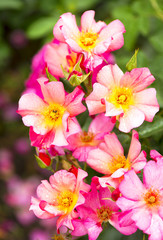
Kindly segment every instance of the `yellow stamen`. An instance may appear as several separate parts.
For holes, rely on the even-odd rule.
[[[103,206],[99,209],[97,209],[97,216],[101,223],[103,222],[107,222],[111,217],[112,215],[112,211],[109,207],[105,206]]]
[[[101,140],[94,139],[95,137],[95,136],[92,132],[88,132],[84,131],[80,134],[80,139],[81,143],[80,141],[80,146],[97,146],[99,144]]]
[[[66,109],[62,106],[58,104],[50,104],[48,107],[43,110],[42,115],[43,115],[45,119],[45,123],[47,126],[56,127],[62,124],[62,117]]]
[[[115,156],[117,157],[113,157],[112,161],[110,162],[108,166],[109,168],[110,173],[112,174],[117,170],[121,168],[124,168],[129,170],[130,168],[130,162],[128,158],[126,160],[125,156]]]
[[[72,211],[76,203],[78,198],[76,194],[68,190],[64,191],[58,194],[57,199],[58,207],[59,209],[65,211],[63,212],[68,213]]]
[[[154,190],[150,189],[149,190],[143,197],[148,207],[158,207],[160,204],[160,195],[158,190]]]
[[[106,100],[110,102],[115,105],[115,107],[119,109],[123,109],[125,112],[129,107],[129,106],[134,104],[134,101],[132,89],[124,87],[115,87],[111,92],[111,93],[107,98]]]
[[[96,46],[98,37],[99,37],[98,33],[88,32],[81,32],[79,37],[78,39],[78,43],[81,48],[87,51],[90,51]]]

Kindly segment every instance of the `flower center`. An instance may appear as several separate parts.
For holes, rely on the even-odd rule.
[[[108,221],[112,215],[112,211],[109,207],[105,206],[103,206],[99,209],[97,209],[97,212],[98,220],[99,218],[101,223],[104,222]]]
[[[116,108],[119,108],[124,110],[125,112],[129,107],[130,105],[134,105],[132,104],[134,103],[132,90],[130,88],[122,87],[115,87],[112,91],[110,95],[106,100],[110,102],[115,105]]]
[[[70,74],[72,72],[74,67],[77,62],[77,54],[72,52],[71,54],[66,56],[67,61],[68,65],[68,70]]]
[[[53,239],[56,240],[65,240],[64,236],[60,234],[58,235],[54,235]]]
[[[154,190],[150,189],[149,190],[144,196],[144,199],[148,207],[152,207],[156,206],[155,207],[160,205],[160,195],[158,190]]]
[[[64,191],[58,194],[57,198],[58,206],[59,209],[65,211],[65,213],[67,213],[72,211],[77,201],[77,195],[72,192],[68,190]]]
[[[109,169],[112,175],[116,170],[117,170],[121,168],[125,168],[129,170],[130,168],[130,164],[129,159],[126,159],[125,156],[116,156],[115,158],[114,156],[111,163],[109,163]]]
[[[78,40],[78,43],[81,48],[87,51],[89,51],[94,48],[97,42],[98,36],[99,36],[98,33],[88,32],[84,32],[82,31]]]
[[[57,126],[61,125],[62,121],[62,117],[65,111],[65,108],[62,106],[58,104],[50,104],[47,108],[46,107],[42,113],[43,117],[44,115],[46,125],[51,126]]]
[[[89,132],[83,131],[81,135],[80,136],[81,141],[84,142],[88,143],[92,141],[94,137],[93,133]]]

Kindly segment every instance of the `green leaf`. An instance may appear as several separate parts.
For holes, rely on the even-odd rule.
[[[136,49],[134,54],[126,65],[126,68],[129,72],[130,71],[135,68],[137,68],[137,56],[139,49]]]
[[[154,121],[150,123],[149,122],[145,122],[142,126],[138,128],[139,136],[140,138],[144,138],[149,137],[159,132],[163,131],[163,118],[159,116],[155,116]]]
[[[31,24],[28,28],[26,32],[28,38],[33,39],[41,38],[42,37],[53,31],[53,28],[56,23],[58,19],[58,15],[57,17],[43,17],[38,19]]]
[[[13,9],[18,10],[16,9],[21,9],[23,6],[23,1],[19,0],[1,0],[0,3],[0,10]]]
[[[46,68],[46,73],[47,77],[51,83],[53,81],[58,81],[54,76],[49,73],[48,68]]]
[[[149,38],[150,43],[151,43],[155,50],[159,52],[159,53],[162,52],[163,52],[163,30],[160,31],[156,33],[156,34]]]

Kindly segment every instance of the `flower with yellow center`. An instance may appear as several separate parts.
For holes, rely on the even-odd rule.
[[[99,37],[98,33],[94,33],[90,31],[91,32],[86,32],[82,31],[79,35],[78,39],[77,40],[79,45],[82,49],[86,51],[91,52],[92,48],[93,50],[94,48],[98,42],[98,37]]]
[[[119,109],[123,109],[123,111],[127,111],[128,110],[130,106],[134,104],[134,99],[132,89],[125,87],[116,87],[111,90],[111,94],[106,98],[106,100],[113,104],[114,104],[115,107]]]
[[[61,125],[62,123],[62,118],[64,113],[66,109],[62,105],[56,104],[49,104],[49,106],[43,109],[45,110],[42,111],[42,115],[44,116],[45,121],[45,125],[49,127],[57,127]]]
[[[57,202],[58,206],[57,206],[59,210],[66,212],[64,213],[66,214],[70,213],[73,209],[76,204],[76,203],[78,199],[78,198],[77,194],[72,192],[68,190],[66,190],[64,191],[59,193],[57,197]]]
[[[108,167],[111,174],[112,174],[116,171],[121,168],[123,168],[127,170],[129,170],[131,165],[131,164],[128,158],[126,160],[125,156],[114,156],[112,159],[112,161],[108,163]]]

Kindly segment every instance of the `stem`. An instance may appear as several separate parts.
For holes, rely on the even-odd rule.
[[[157,0],[150,0],[152,6],[156,12],[157,16],[162,20],[163,20],[163,9],[162,11],[157,2]]]

